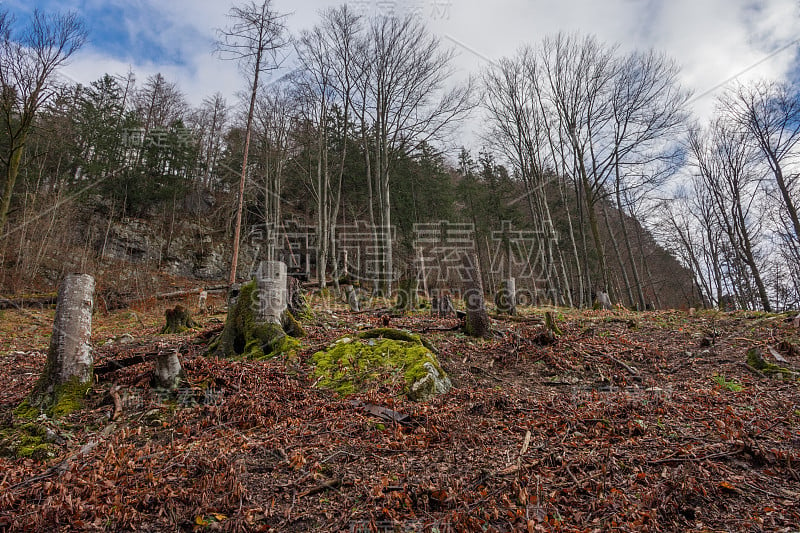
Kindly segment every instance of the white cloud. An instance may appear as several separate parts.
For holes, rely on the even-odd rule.
[[[800,36],[800,11],[797,0],[601,0],[498,0],[492,3],[471,0],[353,0],[350,7],[374,12],[415,10],[446,45],[463,42],[457,61],[461,72],[476,72],[487,64],[484,58],[494,59],[513,54],[521,45],[538,43],[545,35],[561,31],[592,33],[606,42],[619,44],[625,50],[653,47],[667,52],[683,66],[682,81],[698,95],[740,72],[743,80],[756,77],[785,78],[794,66],[797,47],[792,46],[763,62],[765,57]],[[229,5],[213,1],[176,0],[171,2],[147,0],[124,10],[131,16],[120,23],[132,35],[156,42],[165,49],[176,50],[184,64],[156,64],[146,60],[130,63],[130,59],[110,57],[97,47],[87,47],[64,72],[85,83],[98,78],[105,72],[123,75],[131,66],[140,80],[158,71],[178,83],[193,104],[197,104],[208,95],[220,90],[232,100],[234,93],[245,85],[234,65],[218,60],[210,51],[216,29],[229,24],[226,15]],[[286,20],[294,33],[316,23],[318,10],[338,4],[324,0],[305,1],[275,0],[274,7],[278,12],[293,13]],[[88,12],[110,2],[72,0],[58,5]],[[700,115],[707,115],[713,107],[713,93],[697,100],[694,104]],[[132,5],[112,0],[111,4],[124,7]]]

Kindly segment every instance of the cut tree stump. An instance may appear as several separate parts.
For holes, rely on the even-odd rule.
[[[441,318],[447,318],[457,316],[453,304],[452,299],[449,293],[444,291],[432,297],[431,314],[436,317]]]
[[[497,312],[501,314],[516,315],[516,287],[515,278],[509,278],[502,281],[498,290],[495,296],[495,304],[497,308]]]
[[[348,304],[350,308],[351,312],[360,312],[360,303],[358,297],[357,291],[355,290],[354,286],[350,285],[346,285],[344,288]]]
[[[462,262],[465,274],[465,280],[467,287],[464,296],[466,307],[466,315],[464,325],[464,330],[467,335],[480,338],[487,338],[491,337],[491,323],[485,305],[483,286],[477,254],[473,253],[464,255]]]
[[[152,385],[157,388],[172,390],[177,389],[184,375],[184,373],[178,355],[178,348],[159,350],[156,359]]]
[[[404,278],[398,282],[398,289],[395,309],[400,312],[405,312],[414,311],[418,305],[418,287],[419,281],[415,278]]]
[[[600,309],[605,310],[611,310],[613,306],[610,299],[609,294],[603,291],[598,291],[595,296],[595,301],[592,307],[596,310]]]
[[[209,352],[221,357],[242,357],[250,359],[261,359],[282,354],[290,355],[296,352],[300,345],[297,339],[287,334],[287,330],[291,333],[298,336],[302,335],[302,329],[292,317],[288,309],[287,296],[286,265],[281,262],[262,262],[259,266],[255,280],[238,288],[236,294],[229,297],[229,307],[224,328],[219,337],[209,346]]]
[[[288,309],[287,286],[287,269],[285,263],[278,261],[262,261],[259,265],[255,278],[258,291],[256,319],[258,323],[271,323],[280,325],[284,312]]]
[[[170,334],[181,333],[195,326],[196,325],[189,310],[178,304],[175,308],[166,310],[165,313],[166,323],[161,332],[163,334]]]
[[[94,278],[87,274],[72,274],[65,277],[59,289],[52,335],[46,361],[45,368],[31,394],[16,411],[17,416],[35,418],[40,411],[55,419],[81,408],[83,399],[93,382],[93,357],[90,343],[95,282]]]

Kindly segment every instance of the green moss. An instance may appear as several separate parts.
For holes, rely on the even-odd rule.
[[[784,378],[795,379],[798,377],[797,373],[787,368],[778,366],[777,364],[767,362],[763,357],[760,350],[754,346],[747,351],[747,364],[753,368],[760,371],[765,374],[770,375],[775,375],[779,374]]]
[[[382,338],[421,344],[435,354],[439,353],[436,347],[425,338],[413,333],[401,330],[390,328],[373,328],[359,333],[357,338],[368,339]]]
[[[283,328],[285,332],[293,337],[297,338],[301,338],[306,336],[307,334],[305,330],[298,320],[294,316],[291,312],[287,310],[284,314],[282,321],[283,323]]]
[[[85,397],[91,387],[91,382],[81,382],[74,378],[64,384],[56,386],[50,393],[46,389],[46,385],[42,380],[49,375],[46,371],[31,393],[12,413],[18,418],[25,420],[36,420],[42,413],[51,418],[60,418],[83,408]]]
[[[331,389],[344,396],[362,390],[370,383],[381,381],[389,382],[394,378],[402,376],[405,394],[411,393],[411,386],[429,374],[426,364],[432,365],[441,376],[446,376],[434,354],[425,346],[419,336],[386,328],[359,333],[358,339],[346,337],[335,342],[328,350],[315,353],[312,357],[312,361],[315,366],[314,375],[319,379],[319,387]]]
[[[46,414],[51,418],[59,418],[81,409],[84,404],[84,399],[91,386],[91,383],[82,383],[73,378],[68,382],[55,388],[52,403],[46,410]]]
[[[0,430],[0,455],[10,456],[20,458],[31,458],[37,460],[44,460],[53,455],[53,446],[46,441],[46,431],[42,426],[32,423],[25,423],[17,426],[6,429]]]
[[[13,410],[13,415],[19,419],[34,420],[40,415],[40,410],[31,404],[27,397],[18,407]]]

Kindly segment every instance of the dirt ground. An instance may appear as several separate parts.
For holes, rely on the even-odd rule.
[[[455,388],[427,404],[404,400],[399,382],[378,383],[354,397],[342,398],[315,387],[309,357],[337,337],[380,324],[376,312],[350,313],[337,304],[314,301],[315,317],[304,324],[309,333],[297,360],[231,361],[204,357],[205,346],[221,328],[225,317],[219,300],[211,313],[196,317],[201,326],[182,335],[159,335],[167,303],[142,303],[136,308],[94,315],[95,367],[103,369],[108,361],[140,356],[143,362],[99,375],[84,408],[59,421],[39,419],[55,440],[50,456],[34,458],[0,457],[0,531],[398,531],[799,531],[800,520],[800,396],[797,379],[769,377],[746,366],[746,350],[757,345],[773,363],[770,347],[788,362],[779,365],[800,370],[800,333],[788,314],[698,312],[552,311],[564,334],[552,345],[541,341],[543,309],[525,309],[519,318],[492,320],[497,338],[477,341],[449,328],[459,325],[454,319],[433,319],[424,313],[391,317],[391,326],[425,334],[437,347]],[[43,367],[52,323],[53,310],[5,310],[0,318],[0,427],[19,422],[10,413],[29,392]],[[174,397],[159,394],[148,387],[156,351],[179,348],[188,382]],[[362,404],[382,406],[409,416],[400,424],[371,414]],[[117,395],[123,410],[112,420]]]

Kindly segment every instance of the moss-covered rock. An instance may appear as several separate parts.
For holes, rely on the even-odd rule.
[[[421,401],[446,392],[452,387],[451,382],[441,367],[435,354],[418,335],[388,328],[380,328],[349,337],[340,338],[326,350],[315,353],[311,358],[315,367],[314,374],[319,379],[318,386],[334,390],[342,396],[358,392],[375,382],[387,382],[402,376],[403,391],[409,399]]]
[[[249,359],[264,359],[283,354],[293,356],[300,347],[299,340],[285,333],[281,325],[272,323],[260,324],[256,323],[256,315],[258,307],[258,294],[255,281],[241,286],[239,295],[234,305],[228,312],[225,325],[221,334],[209,347],[209,353],[226,358],[232,358],[241,357]]]
[[[791,370],[766,361],[760,349],[756,347],[751,347],[747,353],[747,364],[751,367],[767,375],[774,376],[780,376],[785,379],[798,379],[798,373]]]

